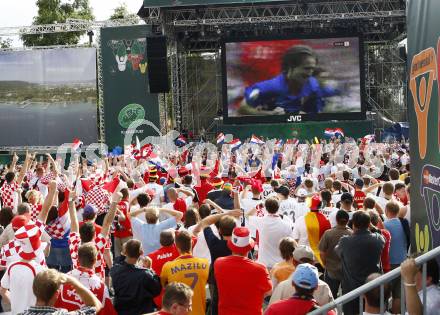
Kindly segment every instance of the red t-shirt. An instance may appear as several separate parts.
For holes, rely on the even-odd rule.
[[[292,315],[303,315],[308,313],[318,304],[313,300],[306,300],[293,297],[287,300],[278,301],[269,306],[269,308],[265,311],[265,315],[283,315],[287,314]],[[335,315],[336,313],[332,310],[327,312],[327,315]]]
[[[148,257],[150,257],[152,261],[152,268],[155,273],[160,276],[163,267],[166,262],[172,261],[176,259],[179,255],[175,244],[165,247],[164,246],[157,250],[149,254]],[[160,308],[162,305],[162,300],[165,290],[163,287],[161,294],[157,296],[153,299],[157,307]]]
[[[115,230],[114,235],[114,237],[119,238],[125,238],[133,236],[132,231],[130,219],[129,220],[128,213],[129,205],[128,200],[121,200],[119,204],[118,205],[119,210],[123,213],[125,217],[125,221],[120,221],[120,228],[119,230]]]
[[[262,314],[262,305],[264,294],[272,289],[272,285],[268,271],[264,265],[254,262],[246,257],[234,256],[229,256],[216,259],[214,267],[214,273],[219,292],[218,315]]]
[[[362,209],[363,207],[363,203],[366,198],[366,194],[362,191],[358,190],[356,190],[354,194],[354,201],[357,205],[357,209]]]
[[[184,199],[178,197],[173,205],[174,210],[181,212],[183,213],[181,214],[185,214],[187,209],[187,206]]]
[[[152,268],[157,275],[160,275],[164,264],[169,261],[172,261],[178,257],[179,257],[179,254],[175,245],[174,244],[170,246],[164,246],[157,250],[149,254],[148,257],[150,257],[152,261]]]

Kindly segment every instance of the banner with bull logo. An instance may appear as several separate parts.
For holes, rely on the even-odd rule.
[[[101,35],[102,73],[104,88],[104,100],[105,141],[109,148],[117,146],[123,146],[128,127],[136,120],[148,120],[160,130],[158,94],[150,94],[148,86],[148,65],[146,55],[146,36],[151,33],[151,27],[146,25],[109,28],[101,29]],[[143,139],[149,136],[157,136],[157,132],[149,125],[141,125],[133,135]]]

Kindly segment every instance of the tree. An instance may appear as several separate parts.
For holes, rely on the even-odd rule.
[[[89,0],[37,0],[38,11],[38,15],[34,18],[33,25],[64,23],[69,19],[93,20],[94,18],[91,8],[89,4]],[[85,30],[84,32],[71,32],[46,34],[24,35],[21,36],[25,46],[38,46],[61,45],[73,45],[78,43],[81,36],[85,34]]]
[[[0,36],[0,48],[2,49],[11,48],[12,44],[12,39],[8,38],[6,39],[2,39]]]
[[[136,14],[130,13],[128,11],[127,5],[124,3],[115,8],[113,13],[110,17],[110,20],[123,19],[129,19],[136,18],[137,16]]]

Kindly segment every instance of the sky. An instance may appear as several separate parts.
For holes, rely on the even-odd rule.
[[[0,27],[27,26],[31,24],[34,16],[38,14],[38,9],[36,5],[36,0],[17,0],[13,1],[7,0],[0,0]],[[130,13],[137,13],[143,2],[142,0],[88,0],[91,6],[96,20],[100,21],[108,19],[112,13],[114,8],[123,3],[126,4]],[[20,43],[17,38],[13,38],[14,42],[14,46],[20,46]]]
[[[58,49],[48,50],[24,51],[9,53],[0,53],[0,81],[24,81],[41,84],[46,83],[64,83],[73,82],[96,81],[96,51],[92,48],[83,48],[79,49],[73,48],[68,49]]]

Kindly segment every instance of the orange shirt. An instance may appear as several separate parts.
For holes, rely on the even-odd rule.
[[[192,255],[183,255],[172,261],[170,261],[164,264],[160,277],[163,288],[169,283],[178,282],[186,284],[192,288],[194,293],[192,301],[192,311],[188,314],[193,315],[206,314],[206,284],[208,279],[209,269],[209,263],[207,259],[193,257]]]
[[[271,276],[279,283],[282,281],[287,280],[295,270],[295,266],[291,263],[284,261],[279,263],[275,264],[271,271]]]

